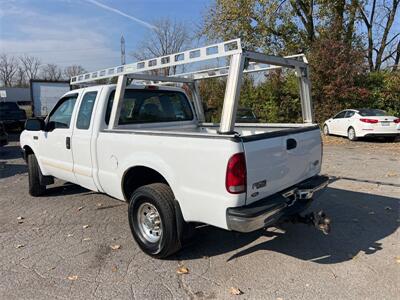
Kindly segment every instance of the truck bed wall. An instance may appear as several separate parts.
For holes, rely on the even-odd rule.
[[[188,221],[194,221],[203,222],[226,229],[226,207],[245,205],[245,194],[237,195],[229,194],[225,188],[225,181],[227,161],[235,153],[243,151],[241,143],[229,139],[211,138],[184,137],[165,135],[157,135],[137,134],[126,132],[120,133],[100,132],[97,141],[98,176],[103,191],[119,199],[124,199],[121,189],[121,183],[125,172],[130,168],[136,166],[143,166],[153,169],[161,174],[166,179],[181,207],[184,219]]]

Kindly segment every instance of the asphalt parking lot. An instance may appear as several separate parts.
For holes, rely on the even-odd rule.
[[[129,229],[127,217],[127,205],[109,197],[58,180],[45,197],[31,198],[27,191],[27,169],[20,156],[16,136],[10,144],[0,150],[0,299],[377,299],[396,299],[400,293],[400,238],[398,229],[400,222],[400,143],[349,142],[339,138],[329,138],[324,148],[323,173],[332,177],[332,182],[325,192],[312,206],[312,210],[324,209],[333,221],[332,233],[327,236],[306,225],[285,224],[282,228],[273,228],[248,234],[233,233],[206,226],[199,228],[191,244],[176,255],[166,260],[155,260],[142,253],[134,242]],[[231,295],[231,288],[241,289],[242,295]],[[182,267],[188,268],[188,274],[178,274],[177,270]]]

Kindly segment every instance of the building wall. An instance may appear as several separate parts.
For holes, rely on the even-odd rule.
[[[20,88],[2,87],[1,89],[0,87],[0,91],[5,91],[6,93],[6,98],[1,97],[0,100],[1,101],[13,102],[17,102],[19,104],[30,104],[31,100],[30,89],[28,88]]]

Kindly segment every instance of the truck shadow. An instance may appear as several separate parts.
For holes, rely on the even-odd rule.
[[[260,251],[272,251],[277,252],[304,260],[322,264],[333,264],[343,262],[351,259],[360,252],[370,255],[382,249],[382,245],[379,241],[395,232],[399,224],[399,199],[333,188],[327,188],[324,194],[311,206],[312,210],[324,210],[333,220],[331,234],[326,236],[307,225],[285,223],[282,227],[283,231],[274,232],[263,230],[246,234],[225,231],[208,226],[197,229],[197,235],[196,242],[181,251],[176,257],[182,260],[212,256],[234,251],[228,261]],[[257,242],[258,238],[262,241]]]
[[[0,149],[0,159],[4,160],[2,159],[8,160],[13,159],[22,158],[22,155],[19,146],[11,146],[9,145],[1,148]]]
[[[82,194],[82,196],[93,193],[95,193],[88,190],[78,185],[72,183],[66,182],[55,183],[57,185],[53,185],[47,186],[46,193],[41,197],[55,197],[60,196],[73,195]]]
[[[17,174],[23,174],[27,172],[27,166],[24,164],[9,164],[5,161],[0,161],[0,179],[5,179],[3,178],[11,177]]]

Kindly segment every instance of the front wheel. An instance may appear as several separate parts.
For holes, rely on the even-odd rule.
[[[356,141],[357,139],[356,133],[353,127],[350,127],[348,130],[348,139],[351,141]]]
[[[36,197],[40,196],[44,194],[46,190],[46,186],[41,184],[40,181],[41,171],[39,166],[35,154],[30,154],[27,159],[28,163],[28,168],[29,190],[29,194],[32,196]]]
[[[168,185],[160,183],[154,183],[138,188],[132,195],[129,206],[128,214],[130,227],[134,238],[142,250],[147,254],[156,258],[164,258],[180,250],[181,246],[179,239],[178,229],[177,222],[174,206],[174,196],[171,189]]]

